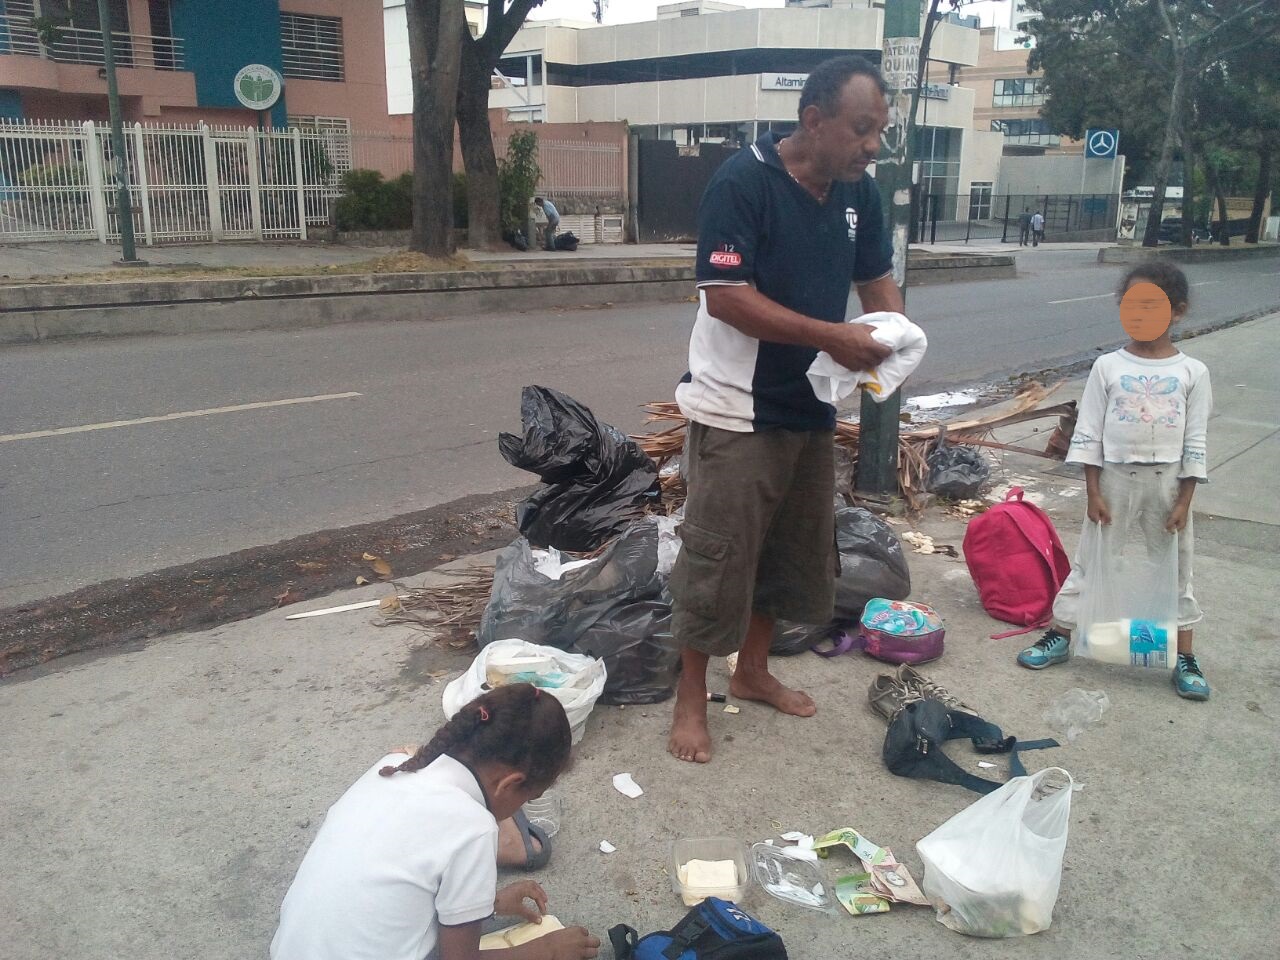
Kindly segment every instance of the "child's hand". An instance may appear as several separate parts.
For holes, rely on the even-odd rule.
[[[1089,520],[1102,525],[1111,525],[1112,517],[1108,505],[1103,497],[1099,494],[1088,497],[1087,514]]]
[[[545,960],[589,960],[598,956],[600,944],[600,940],[590,935],[586,929],[581,927],[571,927],[550,934],[533,942],[546,946]]]
[[[1166,520],[1165,529],[1172,534],[1182,531],[1187,525],[1191,504],[1178,501],[1173,506]]]
[[[521,880],[498,890],[495,899],[495,913],[501,916],[516,916],[533,923],[540,923],[547,908],[547,894],[537,882],[530,880]],[[535,906],[531,907],[525,904],[525,900],[532,900]]]

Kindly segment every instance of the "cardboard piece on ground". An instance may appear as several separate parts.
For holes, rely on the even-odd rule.
[[[565,928],[555,916],[548,914],[543,917],[541,924],[525,922],[485,935],[480,940],[479,949],[483,951],[508,948],[518,946]]]

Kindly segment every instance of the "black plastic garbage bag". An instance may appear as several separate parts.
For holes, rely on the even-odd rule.
[[[604,659],[607,672],[606,684],[599,703],[628,705],[654,703],[666,700],[673,694],[681,651],[672,638],[670,597],[665,594],[658,598],[627,603],[615,607],[598,620],[579,637],[571,652]]]
[[[836,510],[836,542],[841,569],[835,584],[835,601],[833,622],[825,625],[809,625],[778,621],[770,653],[777,655],[791,655],[801,653],[845,627],[856,629],[863,608],[871,598],[906,599],[911,591],[910,573],[899,539],[890,526],[873,513],[863,508],[841,507]]]
[[[926,490],[940,496],[958,500],[975,498],[980,488],[990,478],[990,469],[986,460],[977,449],[966,446],[947,445],[945,435],[945,429],[940,429],[937,443],[926,459],[928,470],[925,481]]]
[[[555,581],[537,570],[529,541],[521,538],[500,552],[496,560],[494,586],[476,634],[480,647],[499,640],[516,638],[568,651],[589,628],[619,606],[658,598],[664,587],[656,569],[658,533],[655,523],[638,523],[609,545],[591,564],[564,573]]]
[[[660,495],[656,466],[641,448],[611,425],[599,422],[585,406],[556,390],[538,386],[526,386],[521,396],[522,436],[504,433],[498,438],[501,456],[514,466],[537,474],[545,485],[516,507],[519,530],[535,545],[588,553],[620,534],[643,514],[646,506],[658,502]]]

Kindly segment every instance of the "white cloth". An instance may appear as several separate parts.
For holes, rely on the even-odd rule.
[[[1206,448],[1207,423],[1213,406],[1208,368],[1201,362],[1180,352],[1171,358],[1157,359],[1140,358],[1123,348],[1099,357],[1093,365],[1078,411],[1077,423],[1066,459],[1070,462],[1102,467],[1104,463],[1135,464],[1178,464],[1177,477],[1207,481]]]
[[[1106,464],[1100,476],[1100,490],[1112,513],[1116,542],[1123,542],[1131,536],[1134,528],[1150,544],[1167,541],[1169,535],[1163,526],[1177,497],[1179,482],[1172,470],[1162,470],[1162,465],[1130,465]],[[1194,552],[1193,516],[1188,512],[1186,527],[1177,533],[1178,599],[1178,628],[1189,628],[1203,619],[1203,612],[1194,595],[1192,587]],[[1069,631],[1077,628],[1082,589],[1089,576],[1081,550],[1077,549],[1070,574],[1060,589],[1053,604],[1054,625]],[[1142,479],[1158,477],[1155,483],[1126,483],[1126,478]],[[1136,487],[1147,492],[1143,498],[1131,498],[1130,491]],[[1092,522],[1085,518],[1086,530]]]
[[[486,806],[480,785],[468,767],[445,755],[420,771],[380,777],[380,767],[405,761],[405,753],[388,755],[372,767],[330,808],[282,904],[280,923],[270,948],[271,960],[423,960],[436,946],[440,925],[460,925],[484,919],[493,914],[496,888],[498,824]]]
[[[1038,212],[1031,217],[1031,228],[1036,232],[1043,230],[1045,221],[1043,215]]]
[[[839,364],[827,352],[820,352],[806,372],[817,398],[835,405],[860,387],[868,391],[876,401],[882,401],[892,394],[919,365],[927,350],[927,338],[923,330],[902,314],[891,312],[876,312],[853,318],[847,322],[868,324],[874,328],[872,338],[894,351],[873,370],[851,371]]]

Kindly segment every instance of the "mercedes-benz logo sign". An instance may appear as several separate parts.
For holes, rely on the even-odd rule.
[[[1115,149],[1116,144],[1114,135],[1110,131],[1102,130],[1094,133],[1089,140],[1088,145],[1091,153],[1098,155],[1110,155]]]

